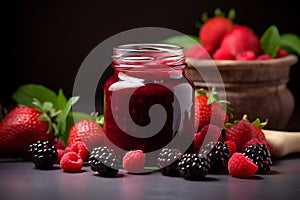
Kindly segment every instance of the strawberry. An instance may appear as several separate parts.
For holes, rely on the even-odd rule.
[[[88,119],[82,119],[84,120],[80,120],[75,123],[74,123],[69,132],[68,143],[67,141],[67,146],[70,147],[77,141],[83,141],[88,148],[88,149],[92,149],[94,147],[103,145],[104,141],[104,134],[103,130],[98,123],[92,120]]]
[[[226,18],[222,16],[215,16],[204,23],[199,31],[199,38],[202,43],[203,46],[210,55],[212,55],[219,46],[225,34],[229,31],[234,27],[234,23],[229,19]]]
[[[260,54],[262,50],[261,49],[261,45],[259,37],[252,31],[247,27],[242,25],[239,25],[233,28],[232,29],[232,30],[225,34],[221,42],[219,50],[220,49],[226,49],[231,55],[235,57],[238,54],[250,50],[254,52],[256,56]]]
[[[237,148],[237,151],[241,152],[249,145],[255,143],[266,144],[266,139],[264,134],[261,129],[261,128],[265,126],[267,122],[262,122],[262,124],[258,118],[254,122],[250,123],[246,118],[246,116],[244,116],[242,120],[236,122],[226,130],[225,137],[225,141],[231,141],[235,143]]]
[[[53,141],[54,137],[53,131],[49,127],[49,121],[43,121],[38,119],[42,116],[42,112],[34,108],[26,106],[17,106],[8,113],[0,124],[0,154],[4,153],[14,155],[21,155],[26,152],[29,145],[39,140],[44,141]]]
[[[200,94],[195,97],[195,127],[197,132],[201,130],[204,126],[209,124],[213,124],[221,128],[225,125],[224,124],[228,122],[229,118],[229,112],[227,112],[226,108],[231,109],[228,107],[225,108],[223,103],[230,103],[219,99],[219,94],[215,91],[214,87],[210,95],[207,95],[205,91],[202,89],[198,90],[198,94]]]

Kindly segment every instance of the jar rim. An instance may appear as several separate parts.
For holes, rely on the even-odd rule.
[[[121,45],[114,47],[114,53],[113,55],[114,63],[120,67],[122,63],[122,67],[130,65],[136,65],[133,67],[137,67],[140,65],[147,64],[156,65],[164,63],[170,65],[181,65],[185,63],[185,55],[184,48],[180,46],[171,44],[159,43],[136,43],[132,44],[127,44]],[[126,65],[123,64],[126,63]]]

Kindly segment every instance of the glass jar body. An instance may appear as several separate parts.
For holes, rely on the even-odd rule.
[[[177,141],[182,141],[182,144],[172,144],[172,147],[184,150],[186,150],[194,135],[194,87],[191,81],[185,77],[184,71],[185,63],[181,61],[175,65],[169,62],[162,62],[155,59],[150,61],[127,62],[123,63],[117,62],[113,62],[114,74],[107,79],[104,88],[104,130],[107,137],[113,144],[126,151],[140,149],[145,153],[149,152],[158,151],[163,148],[172,143],[173,138],[177,136]],[[152,57],[152,54],[147,53],[147,57]]]

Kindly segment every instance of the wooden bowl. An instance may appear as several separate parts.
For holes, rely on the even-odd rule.
[[[292,94],[286,85],[289,80],[290,67],[298,61],[298,57],[295,55],[289,55],[285,57],[267,60],[242,61],[228,60],[209,60],[187,59],[186,76],[192,80],[196,88],[201,88],[216,87],[216,90],[220,92],[220,96],[230,101],[233,108],[234,119],[241,119],[244,114],[248,114],[248,119],[252,121],[259,117],[263,121],[268,119],[268,124],[266,128],[281,130],[285,128],[293,112],[295,103],[294,98]],[[215,73],[218,71],[219,75]]]

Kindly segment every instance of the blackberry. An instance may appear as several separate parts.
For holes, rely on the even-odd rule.
[[[209,163],[210,166],[209,173],[217,173],[225,169],[227,169],[227,167],[229,159],[230,150],[227,144],[223,143],[225,142],[217,141],[219,142],[210,142],[205,145],[201,150],[199,155],[201,156],[199,157],[207,157],[207,159]]]
[[[29,146],[28,151],[31,159],[35,165],[36,168],[39,169],[52,169],[54,164],[57,159],[58,155],[57,149],[48,141],[37,141],[37,142],[30,145]]]
[[[258,167],[258,171],[255,173],[260,174],[265,174],[270,172],[270,168],[272,165],[271,155],[270,152],[267,147],[266,144],[251,144],[253,145],[250,145],[244,150],[243,154],[247,157],[253,160],[253,161]]]
[[[204,157],[199,157],[198,154],[192,154],[186,153],[188,154],[183,154],[183,155],[178,164],[178,169],[182,177],[188,180],[200,180],[204,178],[208,173],[209,167],[209,165],[206,158]]]
[[[180,176],[180,174],[178,170],[178,164],[182,154],[178,149],[167,148],[163,148],[160,152],[158,156],[158,165],[162,174],[162,175],[169,176]]]
[[[90,154],[89,159],[89,163],[91,167],[91,170],[97,172],[102,176],[107,177],[113,177],[117,175],[119,171],[118,169],[119,167],[119,163],[120,163],[119,159],[114,151],[105,146],[101,146],[99,147],[95,147]]]

